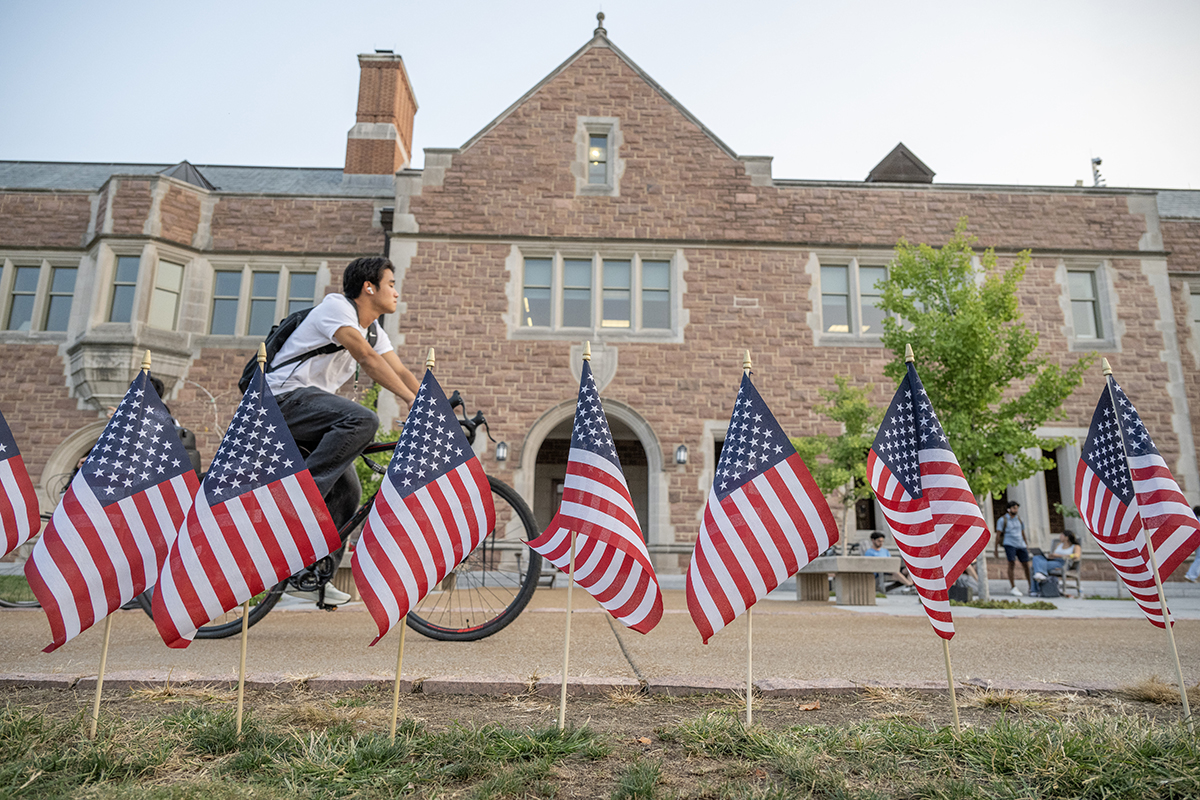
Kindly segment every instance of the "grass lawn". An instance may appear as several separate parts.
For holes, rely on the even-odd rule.
[[[303,691],[248,693],[244,733],[235,735],[232,693],[225,689],[177,688],[108,691],[96,742],[85,739],[91,695],[59,690],[3,690],[0,694],[0,796],[15,798],[391,798],[762,798],[1200,798],[1200,755],[1179,719],[1178,694],[1165,691],[1153,697],[1089,697],[978,691],[959,695],[965,730],[957,737],[948,726],[947,698],[871,688],[860,695],[760,699],[753,727],[745,727],[738,699],[725,696],[653,697],[632,693],[570,701],[567,715],[576,723],[560,733],[553,724],[558,705],[535,695],[499,698],[410,695],[404,700],[397,739],[389,742],[390,690],[380,688],[324,694]]]

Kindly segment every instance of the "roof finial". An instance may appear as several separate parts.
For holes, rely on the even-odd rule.
[[[601,10],[596,16],[598,24],[596,29],[594,31],[594,35],[605,36],[607,35],[607,30],[603,27],[603,23],[605,16]]]

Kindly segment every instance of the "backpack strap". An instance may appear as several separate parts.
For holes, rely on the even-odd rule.
[[[285,366],[305,361],[315,357],[340,351],[346,349],[341,345],[335,342],[330,343],[269,366],[265,369],[265,373],[270,373]],[[366,340],[373,349],[378,339],[377,324],[374,320],[367,330]]]

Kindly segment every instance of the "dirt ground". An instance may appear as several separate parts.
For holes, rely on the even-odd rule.
[[[952,711],[947,694],[869,688],[859,694],[822,694],[793,698],[753,698],[753,723],[776,731],[795,726],[835,726],[875,720],[900,719],[933,729],[952,725]],[[623,690],[604,697],[568,698],[565,722],[571,727],[588,727],[616,743],[636,744],[650,754],[662,749],[654,732],[713,711],[724,711],[745,719],[745,699],[723,693],[682,697],[654,696]],[[280,691],[247,690],[244,709],[258,719],[315,728],[351,721],[361,732],[388,731],[392,698],[390,689],[372,688],[339,692],[314,692],[299,688]],[[989,727],[1004,718],[1031,714],[1059,718],[1092,712],[1117,715],[1140,715],[1170,724],[1180,719],[1180,706],[1139,701],[1115,695],[1038,695],[961,689],[956,693],[962,727]],[[434,732],[456,724],[471,726],[497,724],[514,730],[541,729],[557,725],[558,701],[535,695],[473,696],[417,693],[400,696],[399,714]],[[234,690],[188,687],[108,690],[103,695],[100,715],[116,715],[125,720],[158,718],[195,705],[214,710],[236,707]],[[0,690],[0,705],[38,711],[56,721],[91,713],[92,691],[8,688]]]

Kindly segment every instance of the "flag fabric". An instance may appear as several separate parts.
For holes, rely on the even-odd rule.
[[[1075,491],[1076,505],[1087,527],[1150,622],[1159,627],[1165,627],[1147,547],[1146,531],[1150,531],[1160,576],[1163,581],[1200,545],[1200,526],[1136,410],[1115,380],[1110,384],[1118,406],[1116,412],[1107,386],[1100,396],[1077,468]]]
[[[837,526],[825,499],[801,459],[746,374],[742,378],[686,578],[688,610],[704,642],[838,540]]]
[[[902,380],[883,420],[868,456],[868,477],[935,633],[948,640],[955,635],[947,590],[990,541],[990,532],[914,367],[910,361],[906,377]]]
[[[589,364],[584,361],[561,504],[558,512],[544,533],[528,545],[561,570],[569,571],[572,531],[576,538],[575,581],[595,598],[599,604],[623,624],[643,634],[655,628],[663,613],[661,594]]]
[[[261,371],[257,371],[245,393],[164,564],[153,599],[153,616],[159,632],[167,646],[180,649],[189,646],[198,628],[338,549],[341,543],[335,526]]]
[[[495,526],[496,516],[489,483],[431,369],[427,370],[360,538],[354,550],[352,566],[355,583],[379,630],[373,646],[469,554]]]
[[[25,574],[38,601],[48,615],[53,641],[44,651],[51,652],[154,585],[170,547],[192,503],[199,482],[170,416],[143,369],[132,384],[88,457],[72,481],[25,565]]]
[[[8,554],[24,543],[40,529],[40,509],[36,493],[11,431],[2,415],[0,415],[0,535],[0,557]]]

